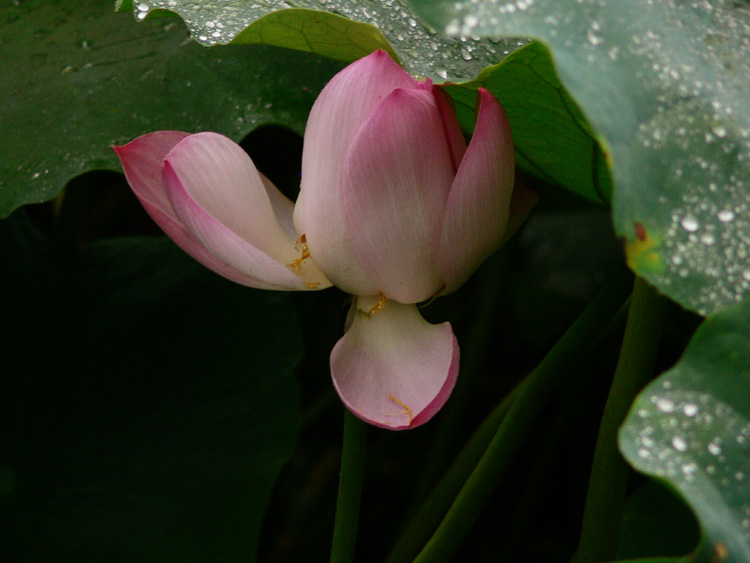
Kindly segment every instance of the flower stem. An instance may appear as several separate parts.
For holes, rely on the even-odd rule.
[[[601,422],[595,450],[585,507],[579,547],[575,560],[580,563],[615,559],[629,470],[617,448],[617,433],[636,395],[652,376],[662,329],[665,301],[648,285],[638,277],[635,284],[620,355]]]
[[[460,376],[448,402],[441,412],[432,445],[423,463],[423,468],[415,487],[407,517],[410,521],[422,505],[431,491],[441,479],[459,447],[457,445],[463,420],[470,403],[472,386],[492,345],[493,326],[497,319],[502,293],[498,287],[507,268],[507,252],[500,251],[486,262],[477,274],[474,289],[481,297],[481,306],[477,312],[475,321],[462,342]],[[476,464],[499,423],[499,418],[497,422],[489,431],[489,435],[477,453],[471,467]],[[457,490],[443,511],[447,509]],[[466,479],[466,474],[461,481]]]
[[[386,561],[388,563],[407,563],[411,561],[439,524],[442,516],[448,509],[473,469],[481,458],[501,422],[506,415],[513,401],[525,382],[524,380],[508,393],[478,428],[440,480],[427,499],[402,533],[399,540]]]
[[[582,353],[591,345],[606,324],[616,313],[627,297],[631,286],[631,276],[619,273],[610,277],[605,285],[584,311],[537,367],[522,383],[507,413],[481,459],[472,472],[434,534],[414,561],[418,563],[449,561],[468,534],[493,490],[499,482],[541,409],[562,385],[571,367],[576,365]]]
[[[366,424],[345,409],[342,456],[337,503],[335,518],[333,539],[330,559],[331,563],[351,563],[354,559],[362,486],[364,474],[366,442]]]

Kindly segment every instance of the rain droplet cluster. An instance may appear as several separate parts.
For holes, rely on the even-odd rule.
[[[205,45],[226,44],[245,28],[264,15],[285,8],[301,8],[331,12],[359,22],[371,24],[377,27],[395,49],[406,69],[415,75],[432,77],[436,82],[449,81],[471,80],[485,67],[499,62],[508,54],[527,42],[523,40],[488,40],[470,36],[448,37],[430,30],[417,20],[412,11],[400,0],[333,0],[257,1],[217,0],[202,2],[186,0],[148,0],[148,2],[136,2],[136,18],[144,19],[152,9],[165,9],[177,13],[184,19],[194,39]]]
[[[541,38],[552,48],[562,81],[581,105],[592,124],[607,142],[612,160],[615,189],[613,208],[616,231],[633,241],[635,222],[647,228],[663,267],[641,273],[676,301],[704,314],[743,299],[750,291],[750,98],[746,92],[750,79],[750,5],[729,0],[632,0],[626,3],[603,0],[483,0],[448,3],[450,16],[444,28],[447,33],[484,36],[520,35]]]
[[[677,487],[691,503],[708,505],[713,511],[726,509],[732,513],[731,519],[723,518],[724,522],[732,521],[740,523],[740,530],[745,542],[750,542],[750,423],[738,412],[712,395],[682,388],[663,375],[659,382],[649,387],[652,391],[643,395],[623,427],[621,439],[626,457],[639,470],[665,479]]]

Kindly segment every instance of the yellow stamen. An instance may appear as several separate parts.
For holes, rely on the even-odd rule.
[[[400,406],[404,409],[401,413],[388,414],[384,416],[400,416],[408,413],[409,420],[409,424],[411,424],[413,419],[413,410],[404,403],[393,396],[392,394],[388,393],[388,397],[394,402]]]
[[[360,315],[369,320],[372,316],[380,312],[385,308],[387,299],[384,294],[381,293],[379,296],[378,301],[373,305],[366,311],[358,309],[357,312]]]
[[[303,285],[306,287],[310,289],[315,289],[319,288],[320,284],[320,282],[303,282]]]
[[[299,274],[300,270],[301,270],[303,261],[311,256],[306,241],[306,237],[303,233],[297,240],[295,244],[295,250],[300,253],[300,257],[294,260],[290,263],[286,265],[293,270],[295,274]],[[316,282],[318,286],[320,282]]]

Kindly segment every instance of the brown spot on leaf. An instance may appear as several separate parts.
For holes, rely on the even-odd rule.
[[[713,555],[711,559],[711,563],[718,563],[724,560],[728,557],[729,553],[727,546],[721,542],[714,544],[713,549]]]
[[[635,222],[634,225],[636,238],[640,241],[645,241],[647,237],[647,231],[644,225],[639,222]]]

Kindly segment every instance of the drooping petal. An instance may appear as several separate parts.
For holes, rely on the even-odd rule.
[[[338,287],[352,294],[376,293],[376,289],[358,264],[350,247],[341,213],[338,190],[343,158],[358,128],[383,98],[395,88],[416,88],[416,81],[383,51],[376,51],[345,68],[326,85],[313,106],[306,127],[302,160],[301,191],[296,203],[294,220],[298,232],[305,235],[311,252],[317,264]]]
[[[178,143],[165,158],[163,175],[169,199],[176,214],[189,231],[216,257],[240,271],[280,289],[305,289],[326,287],[330,284],[309,259],[299,262],[299,271],[293,272],[290,266],[301,257],[300,248],[287,234],[277,218],[266,189],[270,182],[264,183],[247,154],[230,139],[214,133],[198,133]],[[287,213],[292,209],[279,200],[284,197],[279,193],[274,193],[276,211]]]
[[[452,185],[445,212],[444,222],[438,244],[439,263],[446,285],[444,292],[450,292],[461,286],[487,257],[499,247],[507,227],[509,207],[514,181],[514,152],[509,122],[501,105],[487,90],[480,88],[478,95],[478,113],[475,131]]]
[[[174,131],[158,131],[137,138],[125,145],[112,147],[123,167],[125,175],[135,194],[141,202],[148,203],[173,219],[177,220],[169,203],[165,187],[162,180],[162,165],[165,157],[178,143],[190,135],[189,133]]]
[[[393,301],[379,302],[377,298],[359,297],[353,307],[358,307],[350,328],[334,347],[331,356],[331,370],[334,385],[343,402],[355,415],[372,424],[391,429],[404,429],[416,427],[426,422],[443,406],[455,385],[459,364],[459,348],[449,323],[431,325],[423,319],[415,305],[406,305]]]
[[[405,303],[413,303],[427,299],[439,291],[443,283],[437,264],[434,246],[442,225],[443,212],[453,176],[452,162],[443,130],[442,118],[430,91],[396,89],[382,102],[355,136],[344,163],[341,182],[341,202],[351,243],[358,259],[379,290],[389,298]]]
[[[188,133],[173,131],[161,131],[142,136],[123,146],[113,147],[123,167],[127,181],[147,212],[166,234],[171,238],[187,253],[206,267],[235,282],[251,287],[270,290],[275,287],[260,280],[247,275],[224,263],[205,248],[185,227],[176,215],[168,199],[166,189],[162,176],[163,159],[179,142],[188,137]]]

